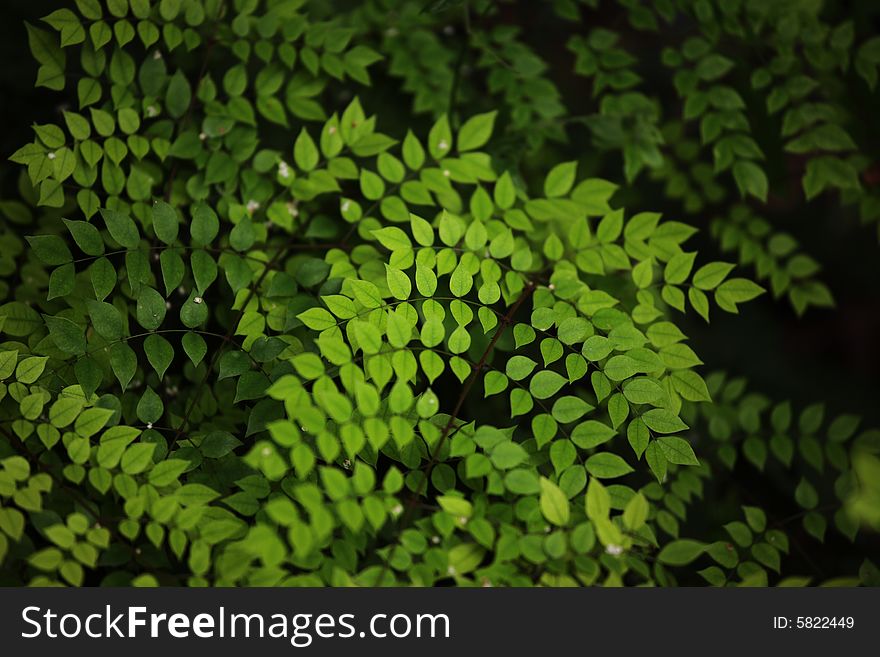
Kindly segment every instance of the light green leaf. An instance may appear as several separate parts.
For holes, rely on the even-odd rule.
[[[621,477],[633,471],[633,468],[622,458],[616,454],[609,452],[600,452],[592,456],[586,461],[585,466],[589,474],[597,478],[604,479]]]
[[[658,561],[664,564],[674,566],[683,566],[688,564],[695,560],[705,552],[707,545],[698,541],[687,539],[682,539],[670,542],[663,547],[657,556]]]
[[[317,166],[320,155],[314,141],[313,140],[306,129],[302,128],[294,144],[294,158],[296,163],[299,168],[305,171],[311,171]]]
[[[668,462],[681,465],[700,465],[696,457],[692,448],[688,442],[680,438],[673,436],[662,436],[657,438],[657,442]]]
[[[490,112],[476,115],[467,120],[461,127],[458,134],[457,145],[459,152],[474,150],[481,147],[487,143],[492,133],[495,119],[497,115],[497,111]]]
[[[403,249],[408,249],[412,248],[412,244],[409,238],[404,231],[399,228],[391,226],[373,231],[371,232],[381,244],[391,251],[397,251]]]
[[[18,363],[15,372],[16,378],[20,383],[29,384],[36,382],[42,374],[49,357],[35,356],[25,358]]]
[[[568,524],[570,517],[570,507],[568,499],[559,487],[545,477],[540,477],[540,484],[541,491],[539,500],[541,511],[545,518],[551,523],[558,526],[564,526]]]
[[[577,162],[567,162],[556,165],[552,168],[545,179],[544,186],[544,193],[549,198],[553,198],[565,196],[573,187],[575,180],[577,168]]]
[[[641,419],[650,429],[658,433],[665,434],[669,434],[688,429],[688,426],[680,419],[678,415],[666,409],[656,408],[647,411],[641,415]]]

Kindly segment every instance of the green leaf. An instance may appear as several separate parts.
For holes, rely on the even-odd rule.
[[[699,268],[694,274],[692,279],[693,285],[702,290],[711,290],[717,288],[727,276],[734,268],[733,264],[722,262],[713,262]]]
[[[428,247],[432,246],[434,242],[434,232],[431,224],[424,219],[412,213],[410,215],[410,224],[413,237],[418,244]]]
[[[492,450],[490,455],[490,459],[493,465],[497,468],[507,470],[515,467],[521,464],[527,459],[528,455],[524,449],[519,444],[509,441],[504,441],[497,444]]]
[[[0,351],[0,381],[4,380],[11,376],[15,369],[17,363],[18,351],[16,348],[11,350],[4,350]]]
[[[806,478],[802,478],[795,490],[795,501],[802,507],[806,509],[814,509],[818,504],[819,499],[818,494],[813,486]]]
[[[428,139],[428,148],[429,152],[434,159],[438,161],[448,156],[453,149],[453,142],[452,135],[447,117],[444,113],[434,124],[429,132]]]
[[[49,408],[49,420],[52,425],[59,428],[66,427],[74,421],[84,406],[84,399],[73,397],[61,397]]]
[[[75,268],[72,262],[53,269],[49,279],[49,289],[47,297],[48,300],[60,297],[66,296],[72,293],[75,285]]]
[[[407,131],[407,135],[404,139],[402,146],[402,153],[405,164],[412,170],[417,170],[421,168],[424,162],[425,155],[424,150],[421,144],[411,131]]]
[[[753,162],[748,160],[738,160],[733,167],[733,174],[741,196],[745,197],[748,193],[753,196],[766,203],[769,184],[766,176],[761,168]]]
[[[696,457],[692,448],[688,442],[680,438],[672,436],[662,436],[657,438],[657,442],[667,461],[671,463],[682,465],[700,465]]]
[[[666,283],[674,285],[683,283],[687,278],[693,266],[696,256],[696,252],[687,253],[683,252],[675,255],[668,261],[664,271],[664,278]]]
[[[217,216],[211,208],[203,204],[197,204],[192,211],[192,221],[190,225],[191,236],[194,245],[201,246],[207,246],[212,242],[219,232],[219,221]]]
[[[15,372],[16,379],[21,383],[27,384],[31,384],[37,381],[45,369],[48,357],[32,356],[23,359],[18,363]]]
[[[395,298],[401,300],[405,300],[409,298],[412,288],[412,283],[407,275],[403,272],[386,264],[386,278],[389,289]]]
[[[65,242],[59,237],[55,235],[39,235],[37,236],[29,236],[26,238],[31,248],[39,259],[44,263],[48,265],[60,265],[72,261],[72,256]]]
[[[107,209],[101,209],[100,212],[111,235],[115,241],[125,248],[132,249],[137,248],[140,242],[140,235],[137,227],[133,220],[128,216],[119,212]]]
[[[611,510],[611,500],[610,495],[604,485],[596,478],[591,478],[587,488],[587,492],[585,496],[585,508],[587,516],[594,521],[608,518]]]
[[[693,307],[708,323],[709,319],[709,306],[708,299],[705,293],[695,287],[691,287],[688,291],[688,299]],[[684,310],[683,305],[679,309],[683,311]]]
[[[664,564],[672,566],[683,566],[688,564],[695,560],[705,552],[707,545],[698,541],[687,539],[681,539],[669,543],[663,547],[657,556],[658,561]]]
[[[306,129],[302,128],[294,144],[294,158],[296,163],[299,168],[305,171],[311,171],[317,166],[320,155],[314,142]]]
[[[186,77],[180,69],[171,76],[165,96],[165,101],[166,107],[170,116],[175,119],[181,118],[187,111],[191,103],[192,95],[190,84]]]
[[[595,408],[578,397],[572,396],[564,396],[556,400],[552,408],[552,414],[553,418],[562,423],[568,423],[576,421],[588,412]]]
[[[326,310],[315,307],[301,313],[296,317],[310,329],[319,331],[336,326],[337,322],[335,318]]]
[[[187,332],[181,340],[184,351],[195,367],[199,364],[207,353],[207,346],[203,337],[193,332]]]
[[[462,543],[449,550],[448,557],[449,566],[453,573],[460,575],[469,573],[478,567],[482,561],[485,553],[484,549],[473,543]]]
[[[372,233],[381,244],[391,251],[397,251],[403,249],[410,249],[412,245],[411,241],[404,231],[399,228],[392,226],[373,231]]]
[[[624,382],[623,386],[623,394],[629,402],[637,404],[647,404],[656,402],[663,399],[665,394],[661,386],[656,380],[644,377],[641,377]]]
[[[649,505],[647,500],[642,493],[638,493],[631,498],[624,508],[623,517],[624,526],[631,531],[637,530],[644,525],[649,513]]]
[[[152,463],[152,459],[156,445],[151,443],[136,443],[128,447],[123,454],[120,463],[123,472],[130,475],[138,474],[146,470]]]
[[[753,537],[749,527],[743,523],[738,521],[735,521],[730,523],[725,524],[724,527],[735,543],[743,547],[747,547],[752,544]]]
[[[469,293],[473,285],[473,278],[460,263],[455,269],[450,277],[449,284],[451,293],[457,297],[463,297]]]
[[[751,506],[743,506],[743,511],[750,527],[756,532],[761,533],[766,529],[767,519],[766,514],[760,508]]]
[[[688,426],[680,419],[678,415],[666,409],[656,408],[647,411],[641,415],[642,421],[652,430],[658,433],[665,434],[669,434],[674,433],[688,429]]]
[[[162,323],[166,313],[166,304],[165,300],[160,293],[150,287],[145,286],[141,290],[137,299],[136,314],[138,322],[145,330],[156,330]]]
[[[188,299],[181,304],[180,313],[180,318],[182,323],[189,328],[194,328],[204,324],[207,320],[209,312],[207,305],[203,298],[197,295],[196,291],[192,291]]]
[[[118,309],[108,303],[90,299],[86,299],[86,305],[92,325],[101,336],[109,340],[118,340],[123,336],[124,330],[124,326],[123,319]]]
[[[60,32],[60,44],[62,48],[80,43],[85,40],[85,31],[78,17],[69,9],[65,8],[56,10],[41,19]]]
[[[633,468],[622,458],[616,454],[609,452],[600,452],[588,458],[585,464],[588,473],[593,476],[600,479],[605,479],[621,477],[633,471]]]
[[[164,411],[164,405],[161,399],[151,387],[147,386],[138,403],[136,410],[138,418],[143,422],[150,424],[158,421],[161,417]]]
[[[76,419],[74,428],[77,434],[84,438],[88,438],[95,434],[103,428],[109,419],[113,415],[114,411],[110,409],[100,408],[90,408],[83,411]]]
[[[759,296],[765,292],[763,288],[750,280],[742,278],[734,278],[721,283],[715,292],[715,298],[716,302],[722,309],[733,313],[737,312],[737,304],[751,300]]]
[[[169,459],[156,464],[150,472],[148,479],[153,486],[161,487],[170,485],[177,481],[180,476],[189,466],[189,462],[182,459]],[[210,495],[214,495],[205,491],[200,494],[200,499],[204,499]],[[188,502],[192,503],[193,495],[190,489]]]
[[[160,200],[155,202],[152,209],[153,227],[157,237],[164,243],[170,245],[176,241],[179,227],[179,222],[176,210],[166,202]]]
[[[554,395],[568,382],[566,378],[551,370],[541,370],[531,378],[529,389],[532,395],[537,399],[547,399]]]
[[[468,518],[472,516],[473,512],[473,507],[470,502],[462,498],[448,495],[442,495],[437,498],[437,502],[444,511],[458,518]]]
[[[150,364],[156,372],[160,380],[163,378],[174,357],[174,350],[170,343],[164,337],[154,334],[146,337],[144,344],[144,351]],[[188,334],[184,336],[183,343],[187,342],[186,338]]]
[[[574,184],[577,168],[577,162],[567,162],[556,165],[551,169],[546,178],[544,184],[544,194],[549,198],[563,197],[570,192]]]
[[[111,368],[124,391],[132,379],[136,371],[137,365],[137,358],[135,353],[125,342],[117,342],[110,347],[110,360]]]
[[[104,254],[104,244],[99,231],[94,225],[84,221],[77,221],[62,219],[68,229],[77,245],[86,255],[97,256]]]
[[[516,190],[511,176],[509,172],[504,172],[496,183],[493,194],[495,204],[500,208],[505,210],[511,208],[514,204],[516,200]]]
[[[417,264],[415,277],[417,290],[425,297],[432,297],[436,290],[438,281],[436,276],[432,270],[426,267]]]
[[[509,359],[506,365],[506,375],[515,381],[521,380],[529,376],[537,365],[535,361],[525,356],[515,355]]]
[[[607,377],[614,381],[621,381],[630,377],[639,372],[639,363],[629,356],[625,355],[618,355],[611,358],[607,361],[603,370]]]
[[[576,427],[571,433],[571,439],[574,444],[583,449],[591,449],[607,442],[616,435],[616,431],[610,427],[596,420],[587,420]]]
[[[487,113],[475,115],[466,121],[460,128],[457,139],[457,147],[460,152],[474,150],[481,147],[487,143],[492,134],[497,111],[493,111]]]
[[[539,500],[541,511],[544,517],[551,523],[558,526],[563,526],[567,525],[570,519],[570,507],[568,499],[559,487],[544,477],[540,477],[540,487],[541,491]]]
[[[711,398],[706,383],[700,375],[690,370],[677,370],[669,374],[675,389],[685,400],[696,402],[704,401],[709,402]]]

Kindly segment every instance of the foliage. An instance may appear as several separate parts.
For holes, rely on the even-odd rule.
[[[857,40],[854,24],[826,25],[817,3],[622,2],[633,31],[661,35],[660,23],[690,19],[700,34],[663,48],[662,64],[681,103],[665,102],[644,86],[643,64],[618,33],[578,18],[597,2],[555,1],[560,21],[573,21],[574,74],[588,77],[597,112],[583,118],[569,115],[546,62],[502,16],[507,3],[371,0],[345,12],[308,0],[77,0],[27,28],[39,85],[64,95],[69,105],[10,158],[22,168],[18,200],[4,200],[0,294],[0,562],[8,584],[373,585],[803,584],[828,578],[785,570],[794,520],[817,542],[833,530],[854,541],[862,525],[877,529],[876,457],[880,432],[861,430],[856,415],[839,415],[823,430],[823,406],[792,407],[746,391],[744,380],[700,375],[702,362],[683,331],[683,317],[734,313],[769,288],[799,310],[832,303],[815,260],[800,252],[796,239],[755,214],[772,191],[733,59],[723,54],[727,40],[769,41],[773,56],[746,81],[749,92],[770,88],[767,111],[782,114],[784,149],[805,156],[805,198],[835,190],[871,219],[873,203],[858,181],[863,159],[847,130],[840,84],[823,84],[853,67],[873,89],[880,52],[875,39]],[[779,519],[757,499],[705,531],[688,520],[716,504],[718,483],[742,460],[787,491],[795,516]],[[735,262],[696,252],[697,226],[625,203],[628,191],[655,180],[695,223],[715,213],[702,227]],[[595,162],[554,157],[568,125],[589,127],[594,155],[621,157],[626,188],[593,174]],[[413,109],[403,124],[370,114],[374,78]],[[877,583],[877,568],[867,560],[859,572],[834,573],[831,584]],[[451,45],[442,24],[453,15],[462,22]]]

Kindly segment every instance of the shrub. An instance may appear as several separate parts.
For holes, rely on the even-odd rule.
[[[21,166],[20,199],[4,201],[0,367],[0,556],[4,584],[371,585],[801,584],[828,579],[837,584],[877,583],[877,567],[861,558],[863,543],[842,548],[841,572],[820,575],[785,566],[790,549],[808,555],[829,531],[855,540],[861,524],[877,528],[877,431],[863,431],[855,414],[826,419],[823,405],[794,408],[749,391],[743,378],[701,373],[703,362],[687,342],[683,317],[734,313],[769,287],[799,310],[831,304],[831,294],[794,238],[759,217],[771,188],[752,124],[765,118],[742,99],[765,94],[768,113],[785,115],[776,143],[803,157],[805,198],[833,191],[873,221],[877,201],[858,181],[868,162],[847,132],[846,102],[852,68],[874,89],[880,40],[857,38],[855,23],[827,24],[816,6],[799,3],[621,2],[610,7],[630,22],[623,34],[591,25],[592,2],[557,1],[536,11],[569,38],[575,73],[591,84],[595,114],[571,115],[542,57],[505,15],[510,3],[374,0],[348,7],[303,0],[77,0],[27,28],[39,85],[58,92],[66,107],[10,158]],[[694,220],[670,220],[644,206],[633,191],[661,182],[662,202]],[[770,56],[749,78],[729,54],[762,39]],[[626,51],[633,33],[662,45],[660,63]],[[566,129],[587,125],[593,141],[566,157]],[[697,252],[693,237],[709,206],[720,212],[707,231],[714,240]],[[752,492],[754,476],[786,492],[769,506]],[[693,29],[683,41],[665,33],[663,22]],[[749,477],[730,473],[742,459],[751,464]]]

